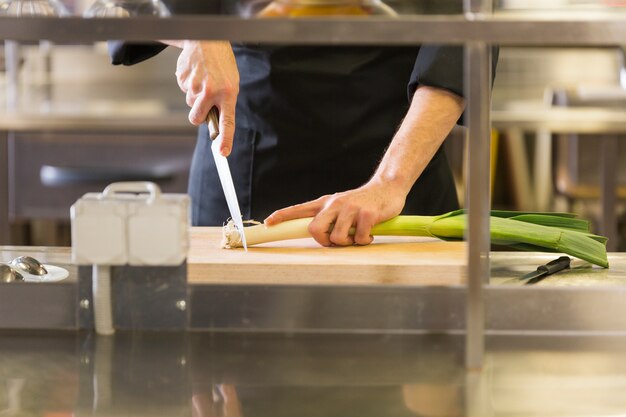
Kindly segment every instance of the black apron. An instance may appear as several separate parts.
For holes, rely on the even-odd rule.
[[[229,161],[243,218],[261,220],[275,210],[322,196],[359,187],[371,177],[408,109],[406,90],[419,48],[339,47],[277,47],[246,45],[233,45],[240,73],[240,91],[237,102],[235,139]],[[193,207],[193,225],[220,226],[230,217],[211,153],[206,125],[202,126],[193,158],[189,186]],[[458,202],[452,177],[444,152],[440,149],[414,186],[407,199],[403,214],[439,214],[458,208]]]

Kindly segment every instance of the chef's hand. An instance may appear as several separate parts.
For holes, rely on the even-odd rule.
[[[416,90],[408,112],[371,180],[360,188],[332,195],[328,195],[307,203],[297,205],[276,211],[265,220],[266,225],[273,225],[286,220],[305,217],[314,217],[309,227],[309,231],[316,241],[325,246],[358,244],[363,245],[372,243],[371,228],[375,225],[400,214],[410,190],[435,154],[463,112],[464,99],[444,89],[422,86]],[[355,227],[354,238],[349,235],[350,227]],[[332,231],[328,233],[332,224]]]
[[[316,241],[324,246],[366,245],[372,242],[371,228],[375,225],[398,215],[404,206],[407,193],[402,187],[396,187],[391,183],[380,181],[374,178],[366,184],[356,189],[330,195],[326,195],[312,201],[277,210],[265,219],[264,223],[269,226],[288,220],[306,217],[314,217],[308,228],[309,232]],[[355,228],[354,237],[349,234],[351,227]]]
[[[212,392],[194,392],[192,395],[192,417],[242,417],[241,404],[237,394],[235,386],[230,384],[219,384],[213,387]]]
[[[229,42],[221,41],[166,41],[165,43],[183,48],[177,63],[176,76],[179,87],[186,95],[186,103],[191,109],[189,113],[189,121],[196,126],[206,122],[210,110],[214,105],[220,111],[219,130],[222,135],[221,154],[225,156],[229,155],[232,148],[235,126],[235,109],[237,97],[239,90],[239,74],[233,51]]]

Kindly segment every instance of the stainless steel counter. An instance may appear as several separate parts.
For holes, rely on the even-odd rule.
[[[504,282],[534,269],[538,264],[554,258],[555,254],[492,252],[492,284],[486,292],[487,322],[486,354],[482,373],[465,372],[464,288],[410,287],[386,285],[362,287],[232,286],[190,286],[190,328],[183,332],[118,331],[112,338],[74,329],[59,332],[55,326],[8,329],[4,326],[11,315],[21,315],[27,305],[50,323],[57,317],[50,304],[75,313],[79,303],[75,286],[77,269],[69,264],[69,248],[37,248],[1,247],[0,261],[7,261],[20,254],[29,254],[45,261],[70,267],[72,275],[68,281],[46,284],[0,284],[0,416],[223,416],[401,416],[618,416],[626,409],[626,350],[625,302],[626,253],[610,253],[611,269],[592,268],[578,261],[570,269],[527,288]],[[328,319],[334,328],[313,327]]]
[[[193,331],[242,331],[265,332],[270,331],[348,333],[381,333],[386,334],[434,332],[463,332],[465,328],[465,302],[466,288],[462,286],[342,285],[273,285],[192,284],[181,290],[188,294],[186,302],[187,320],[181,327]],[[562,271],[534,285],[523,285],[515,280],[558,256],[554,254],[530,252],[491,252],[491,285],[485,287],[486,307],[486,329],[492,334],[626,334],[626,253],[609,253],[610,268],[605,270],[574,259],[571,269]],[[84,282],[90,283],[90,268],[79,269],[69,263],[69,250],[65,248],[37,248],[1,247],[0,261],[8,261],[19,255],[28,254],[44,261],[67,267],[70,272],[70,279],[55,283],[0,283],[0,329],[70,329],[89,328],[89,295],[85,293]],[[114,271],[113,295],[125,300],[126,314],[119,321],[127,329],[132,318],[142,316],[147,324],[151,323],[145,312],[156,307],[151,300],[163,293],[128,299],[130,289],[119,283],[131,279],[134,290],[147,294],[153,288],[136,288],[136,282],[144,282],[147,274],[155,274],[154,270],[123,271],[123,278],[117,279]],[[158,306],[159,317],[174,306],[174,302]]]
[[[626,409],[626,354],[623,348],[626,339],[619,337],[554,337],[510,336],[488,337],[483,375],[466,374],[463,364],[463,337],[447,335],[317,335],[205,333],[119,333],[111,339],[80,333],[50,333],[18,334],[0,332],[0,412],[4,416],[219,416],[223,417],[260,416],[428,416],[432,417],[473,415],[482,416],[618,416]]]

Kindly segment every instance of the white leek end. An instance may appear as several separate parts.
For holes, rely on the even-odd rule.
[[[263,243],[285,240],[305,238],[310,237],[308,230],[308,226],[312,220],[312,217],[283,222],[273,226],[268,226],[259,223],[250,227],[244,227],[247,245],[251,246]],[[233,221],[229,220],[223,228],[223,235],[222,248],[237,248],[242,247],[242,238],[241,233],[235,225]]]

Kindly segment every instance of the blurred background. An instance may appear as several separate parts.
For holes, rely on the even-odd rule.
[[[166,192],[185,192],[188,171],[195,140],[195,128],[187,122],[187,109],[174,77],[178,51],[171,47],[155,58],[133,67],[112,67],[105,43],[60,45],[42,41],[36,44],[4,43],[0,50],[0,138],[5,138],[6,161],[0,160],[0,198],[4,200],[0,209],[0,243],[19,245],[69,245],[69,206],[85,192],[102,190],[107,183],[119,180],[148,179],[159,183]],[[573,211],[592,221],[596,232],[613,233],[613,251],[626,249],[626,219],[623,202],[626,198],[625,145],[617,139],[613,154],[617,156],[617,168],[611,172],[618,185],[613,211],[615,218],[607,223],[601,199],[601,145],[603,138],[625,136],[597,128],[591,133],[552,131],[541,123],[543,111],[556,108],[618,113],[626,107],[624,52],[623,48],[538,48],[506,47],[501,49],[493,93],[492,114],[493,123],[492,182],[494,208],[535,211]],[[558,16],[562,13],[623,12],[626,1],[500,0],[494,3],[495,13],[510,14],[532,11]],[[164,3],[170,13],[183,14],[196,12],[252,15],[268,3],[257,1],[196,2],[180,0]],[[401,14],[456,14],[462,12],[462,2],[453,0],[391,0],[385,3]],[[463,200],[466,152],[463,128],[454,131],[445,145],[456,176],[460,196]],[[62,4],[67,14],[82,15],[94,4],[91,0],[64,0]],[[0,1],[0,10],[9,8],[11,1]],[[533,123],[520,123],[534,117]]]

